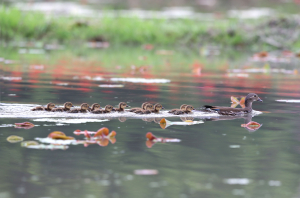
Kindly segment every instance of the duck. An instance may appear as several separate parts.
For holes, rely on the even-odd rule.
[[[104,109],[96,109],[98,110],[91,111],[91,113],[98,114],[110,113],[113,109],[113,106],[111,105],[106,105]]]
[[[252,103],[256,101],[261,102],[263,102],[263,100],[261,100],[257,94],[253,93],[250,93],[246,96],[245,101],[245,108],[240,108],[224,107],[218,106],[204,105],[204,110],[209,111],[215,111],[219,114],[224,115],[235,115],[251,113],[252,111]]]
[[[151,113],[153,109],[153,105],[149,103],[145,105],[145,109],[143,110],[137,110],[133,113],[140,114],[151,114]]]
[[[51,111],[54,107],[55,109],[55,104],[50,102],[50,103],[47,104],[46,107],[40,106],[34,107],[36,108],[31,109],[31,111]]]
[[[138,110],[145,110],[145,106],[148,104],[151,104],[148,102],[144,102],[141,106],[141,108],[137,107],[130,109],[129,112],[134,112]]]
[[[178,111],[185,110],[185,106],[186,108],[187,104],[182,104],[180,107],[180,109],[173,109],[168,112],[169,113],[175,113],[173,112],[180,110]]]
[[[76,108],[68,111],[68,113],[84,113],[88,112],[89,108],[89,105],[86,103],[82,103],[80,107],[81,108]]]
[[[113,110],[119,112],[124,112],[124,108],[129,106],[124,102],[120,102],[118,106],[119,107]]]
[[[96,110],[101,109],[101,106],[97,103],[93,103],[91,107],[89,109],[90,112]]]
[[[72,103],[70,102],[66,102],[65,104],[64,102],[64,107],[60,107],[52,109],[51,111],[54,112],[61,112],[68,111],[72,108],[70,107],[74,107]]]
[[[185,108],[178,110],[174,111],[173,114],[176,115],[186,114],[190,113],[194,110],[196,109],[191,105],[187,105],[185,106],[183,107]]]
[[[154,109],[151,110],[152,113],[159,113],[160,110],[165,108],[161,105],[162,104],[157,103],[154,105]]]

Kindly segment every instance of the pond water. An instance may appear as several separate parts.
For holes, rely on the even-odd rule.
[[[264,60],[258,63],[249,60],[249,55],[199,56],[198,51],[189,52],[181,50],[165,53],[135,49],[77,50],[70,51],[48,52],[40,54],[25,54],[13,49],[2,49],[1,112],[0,155],[1,159],[0,180],[0,197],[6,198],[19,197],[78,197],[82,198],[111,197],[176,197],[180,198],[199,197],[245,197],[266,198],[299,197],[300,182],[299,135],[299,104],[280,102],[275,100],[299,100],[300,96],[299,76],[297,68],[297,59],[289,62]],[[199,123],[183,122],[181,117],[165,117],[174,124],[163,128],[156,119],[147,117],[106,117],[96,118],[85,116],[85,119],[64,117],[59,115],[54,118],[44,118],[42,111],[39,117],[31,118],[30,112],[16,118],[2,116],[6,107],[20,105],[20,113],[24,106],[46,105],[49,101],[61,106],[65,101],[70,101],[77,106],[84,102],[91,104],[97,102],[103,107],[107,104],[116,105],[122,100],[132,107],[139,106],[144,102],[160,103],[167,109],[178,108],[183,102],[198,108],[205,104],[231,105],[230,96],[242,97],[252,92],[257,93],[264,103],[254,103],[254,109],[263,113],[247,117],[230,117],[210,116],[193,118]],[[77,136],[73,134],[76,129],[94,131],[106,126],[110,131],[116,131],[115,140],[101,144],[72,144],[61,146],[56,142],[49,147],[48,143],[38,147],[24,147],[19,143],[9,143],[6,138],[12,135],[23,137],[25,142],[33,140],[39,142],[36,138],[46,138],[51,131],[61,131],[82,141],[85,139],[83,135]],[[147,144],[145,135],[149,131],[158,137],[175,138],[181,141]],[[261,124],[259,129],[249,129],[240,126],[251,120]],[[13,123],[32,122],[34,127],[29,129],[15,128]],[[179,123],[188,123],[191,125],[175,125]],[[244,67],[253,70],[242,70]]]

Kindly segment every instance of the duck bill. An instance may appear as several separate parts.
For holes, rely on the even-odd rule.
[[[263,100],[259,98],[258,97],[257,101],[262,102],[263,102]]]

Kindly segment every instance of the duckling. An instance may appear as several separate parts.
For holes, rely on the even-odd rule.
[[[193,106],[189,105],[185,106],[185,109],[183,110],[178,110],[172,113],[175,115],[179,115],[187,113],[189,113],[193,110],[195,110]]]
[[[180,107],[180,109],[173,109],[168,112],[169,113],[174,113],[176,111],[182,111],[186,109],[184,108],[188,105],[185,104],[182,104]]]
[[[92,111],[91,112],[91,113],[98,114],[102,114],[111,112],[113,110],[113,106],[111,105],[106,105],[104,109],[99,109]]]
[[[47,107],[40,106],[34,107],[36,108],[31,109],[31,111],[51,111],[54,107],[55,109],[55,104],[53,103],[49,103],[45,106]]]
[[[138,110],[145,110],[145,106],[148,104],[151,104],[147,102],[144,102],[141,107],[142,108],[137,107],[130,109],[129,112],[134,112]]]
[[[138,110],[133,113],[140,114],[151,114],[151,112],[153,109],[153,105],[149,103],[145,105],[145,110]]]
[[[72,103],[70,102],[66,102],[65,104],[64,102],[64,107],[60,107],[52,109],[51,111],[54,112],[61,112],[68,111],[72,108],[70,107],[74,107]]]
[[[100,105],[97,103],[96,103],[92,104],[92,105],[89,109],[90,112],[96,110],[101,109]]]
[[[154,105],[154,109],[151,110],[152,113],[159,113],[160,110],[165,108],[160,104],[158,103]]]
[[[80,107],[81,108],[76,108],[68,111],[68,113],[84,113],[88,111],[89,107],[90,106],[86,103],[82,103]]]
[[[125,107],[129,107],[128,106],[125,102],[120,102],[117,109],[114,109],[114,111],[123,112]]]

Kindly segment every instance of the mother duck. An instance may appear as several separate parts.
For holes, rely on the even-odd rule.
[[[206,105],[204,105],[204,110],[213,111],[218,111],[216,112],[222,115],[237,115],[251,113],[252,111],[252,103],[255,101],[263,102],[264,101],[260,99],[257,94],[253,93],[249,93],[246,97],[245,102],[245,108],[239,108],[225,107]]]

